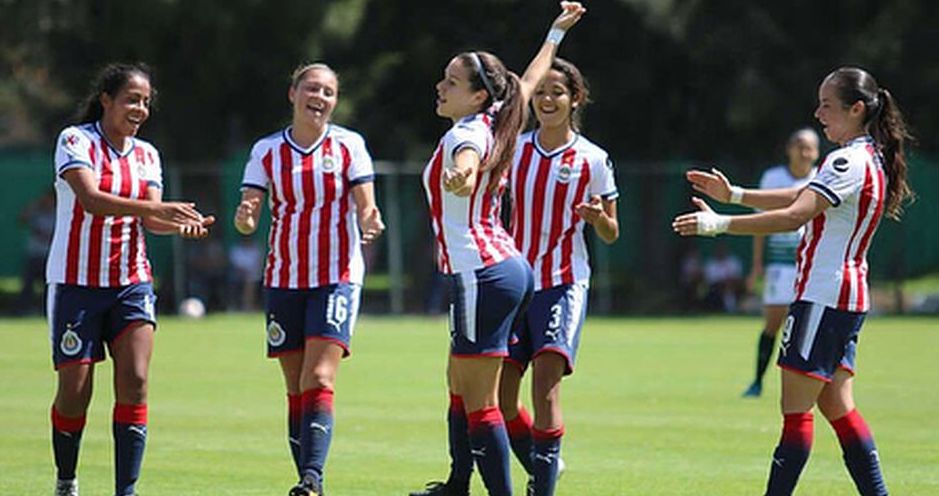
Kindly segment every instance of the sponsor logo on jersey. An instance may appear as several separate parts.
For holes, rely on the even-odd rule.
[[[83,343],[79,335],[69,327],[63,335],[62,335],[59,346],[62,353],[68,356],[74,356],[78,354],[82,348]]]
[[[848,160],[842,157],[840,157],[835,159],[832,163],[834,170],[840,173],[847,172],[849,168],[848,164]]]
[[[274,319],[274,315],[271,315],[271,318],[267,328],[267,339],[269,344],[274,347],[282,345],[286,339],[286,334],[278,322]]]

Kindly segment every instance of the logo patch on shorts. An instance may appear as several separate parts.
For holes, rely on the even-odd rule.
[[[269,344],[274,347],[282,345],[286,339],[286,334],[278,322],[274,320],[273,315],[267,328],[267,339]]]
[[[79,335],[73,330],[70,327],[62,336],[59,345],[61,352],[67,356],[75,356],[82,350],[83,343]]]

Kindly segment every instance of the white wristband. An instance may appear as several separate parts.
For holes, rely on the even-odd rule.
[[[729,203],[734,204],[740,204],[743,199],[744,190],[741,186],[731,185],[730,188],[730,194]]]
[[[720,215],[710,211],[706,212],[702,211],[696,213],[697,225],[697,234],[703,236],[708,236],[712,237],[726,232],[729,227],[730,221],[730,216]]]
[[[559,28],[551,28],[548,33],[546,39],[546,43],[552,43],[557,45],[561,43],[567,31]]]

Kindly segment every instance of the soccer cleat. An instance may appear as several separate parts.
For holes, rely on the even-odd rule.
[[[416,492],[411,492],[409,496],[469,496],[469,488],[467,484],[462,487],[457,487],[460,485],[450,480],[446,482],[435,481],[428,483],[424,489]]]
[[[308,475],[306,475],[300,482],[289,491],[288,496],[324,496],[325,492],[323,491],[321,483],[314,478]]]
[[[753,398],[760,397],[762,392],[762,384],[758,382],[753,382],[742,395],[742,397],[749,397]]]
[[[57,480],[54,495],[57,496],[79,496],[77,479],[72,479],[68,480]]]

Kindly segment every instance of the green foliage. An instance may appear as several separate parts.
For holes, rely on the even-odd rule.
[[[737,397],[750,379],[758,320],[746,318],[646,319],[591,319],[587,321],[575,375],[564,381],[566,435],[563,454],[569,469],[559,483],[558,495],[624,496],[717,494],[725,496],[755,494],[762,490],[779,429],[777,372],[770,370],[763,399],[745,400]],[[263,495],[284,493],[294,480],[285,437],[286,403],[277,363],[263,357],[264,335],[261,315],[232,315],[193,321],[162,317],[151,371],[149,440],[139,490],[146,495]],[[446,322],[442,319],[364,317],[357,326],[352,358],[344,363],[338,377],[336,434],[327,468],[330,493],[354,496],[402,494],[446,473],[445,416]],[[939,345],[937,320],[872,317],[862,334],[856,395],[860,408],[874,429],[889,485],[896,494],[934,494],[938,491],[939,397],[933,394],[936,366],[932,355],[923,352]],[[50,491],[54,476],[49,444],[48,410],[54,389],[45,324],[39,320],[0,321],[0,370],[5,371],[0,397],[1,494],[40,494]],[[98,366],[95,392],[84,437],[79,473],[84,494],[106,494],[112,486],[110,361]],[[819,414],[814,451],[800,483],[800,494],[856,495],[842,462],[836,439]],[[520,494],[524,478],[513,460],[515,488]],[[485,494],[477,476],[473,494]]]

